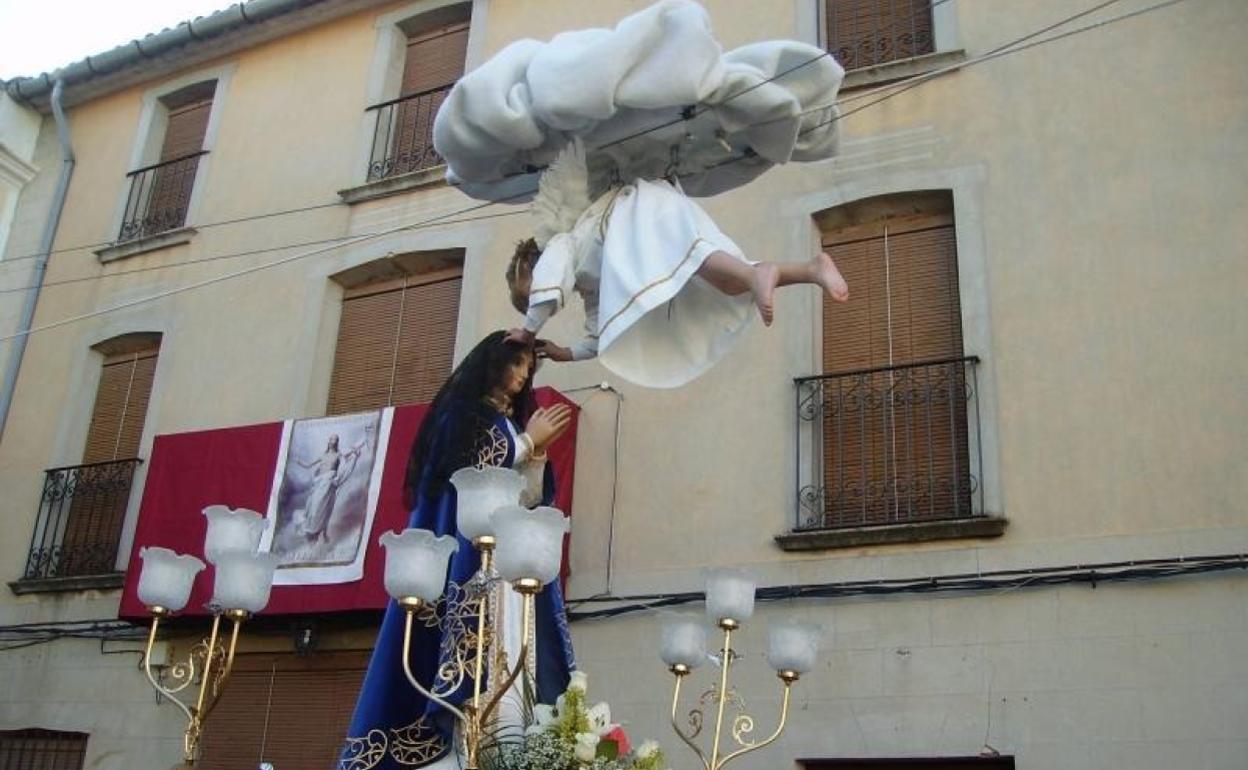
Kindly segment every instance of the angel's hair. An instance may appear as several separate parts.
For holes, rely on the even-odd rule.
[[[534,238],[528,238],[517,243],[512,257],[505,274],[510,293],[511,302],[518,312],[525,313],[528,309],[528,292],[527,279],[531,278],[533,268],[541,254]],[[524,286],[519,285],[522,280],[527,284]]]

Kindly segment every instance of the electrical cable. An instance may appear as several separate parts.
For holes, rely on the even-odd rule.
[[[966,573],[918,578],[902,578],[815,584],[787,585],[757,588],[755,601],[766,602],[800,599],[838,598],[936,593],[969,593],[985,591],[1003,592],[1017,588],[1085,584],[1095,588],[1101,583],[1138,582],[1237,570],[1248,571],[1248,558],[1243,554],[1196,556],[1040,568],[1001,570],[984,573]],[[704,601],[706,595],[700,591],[615,597],[592,597],[568,600],[568,608],[595,603],[621,604],[607,609],[567,613],[570,621],[612,618],[622,615]]]
[[[333,250],[339,247],[410,229],[417,229],[441,219],[468,213],[490,206],[526,197],[536,191],[529,190],[497,200],[488,201],[413,224],[397,226],[388,230],[352,237],[340,244],[295,255],[201,281],[132,300],[111,307],[64,319],[20,332],[0,337],[0,342],[66,325],[176,294],[210,285]],[[1073,35],[1176,4],[1184,0],[1166,0],[1160,3],[1106,20],[1017,47],[1010,48],[1014,43],[995,49],[996,53],[959,63],[958,70],[977,63],[1065,38]],[[803,130],[799,137],[904,92],[910,88],[902,88],[861,106]],[[733,156],[707,170],[754,157],[754,153],[747,148],[741,156]],[[1092,12],[1093,8],[1074,15],[1053,26],[1058,26]],[[918,80],[925,77],[920,74],[909,87],[914,87],[930,79]],[[1096,7],[1102,7],[1117,0],[1109,0]],[[534,172],[529,171],[511,176],[524,176]],[[1020,39],[1034,37],[1033,33]],[[648,130],[658,130],[659,126]],[[954,71],[947,68],[943,71]]]
[[[195,225],[196,229],[206,229],[226,225],[243,223],[344,205],[342,200],[321,204],[317,204]],[[791,67],[765,80],[750,86],[724,99],[723,103],[730,101],[813,63],[832,54],[826,52]],[[678,123],[686,119],[681,117],[623,138],[615,140],[598,148],[600,150]],[[54,254],[102,247],[112,245],[114,241],[99,242],[55,249],[47,252],[47,256]],[[38,258],[42,252],[6,258],[2,263],[10,263],[22,260]],[[880,33],[891,32],[900,19],[899,17]],[[951,0],[933,0],[931,8],[935,8]],[[708,106],[694,111],[694,117],[711,108]]]

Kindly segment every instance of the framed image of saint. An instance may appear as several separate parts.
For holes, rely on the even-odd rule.
[[[364,556],[375,513],[392,411],[386,410],[286,422],[278,456],[268,513],[269,526],[260,546],[281,557],[274,584],[296,585],[348,582],[362,578]]]

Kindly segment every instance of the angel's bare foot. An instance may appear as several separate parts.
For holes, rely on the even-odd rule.
[[[812,273],[817,283],[837,302],[846,302],[849,298],[849,287],[832,258],[824,251],[812,258],[811,265]]]
[[[774,292],[780,277],[780,270],[776,264],[769,262],[764,262],[756,265],[753,271],[753,281],[752,291],[756,305],[765,325],[770,326],[774,318]]]

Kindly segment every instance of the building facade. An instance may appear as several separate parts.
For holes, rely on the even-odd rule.
[[[798,684],[788,729],[774,746],[740,761],[742,768],[948,767],[1240,769],[1248,755],[1248,600],[1240,568],[1248,545],[1244,331],[1248,326],[1248,91],[1231,54],[1248,29],[1248,9],[1235,0],[1115,3],[1089,14],[1086,2],[705,0],[723,46],[787,37],[822,45],[846,66],[838,157],[780,168],[702,205],[748,255],[783,260],[831,252],[851,285],[851,302],[834,308],[804,289],[779,294],[776,324],[752,329],[722,363],[692,385],[673,391],[632,388],[592,362],[544,366],[538,379],[581,402],[569,593],[578,661],[634,737],[661,739],[677,769],[696,763],[670,731],[670,678],[659,661],[653,598],[699,591],[706,567],[741,564],[758,575],[764,600],[740,639],[739,688],[764,732],[778,708],[779,687],[762,662],[765,622],[796,614],[825,625],[822,664]],[[155,436],[427,401],[455,362],[487,332],[516,325],[502,274],[513,243],[529,234],[523,206],[481,206],[445,184],[429,139],[433,113],[453,81],[513,40],[614,23],[644,3],[570,0],[262,3],[256,0],[76,64],[49,77],[11,80],[0,117],[32,135],[29,146],[5,143],[0,210],[0,315],[14,335],[64,161],[48,100],[59,76],[75,162],[0,442],[0,565],[10,588],[0,596],[0,769],[49,755],[83,768],[167,767],[181,756],[181,714],[158,702],[135,664],[143,643],[115,619]],[[232,697],[207,726],[204,767],[329,767],[374,637],[375,616],[278,621],[246,636]],[[161,646],[162,661],[182,654],[204,629],[187,625]],[[573,309],[551,322],[551,338],[574,340],[579,321]],[[296,656],[291,637],[315,624],[317,649]],[[884,86],[928,74],[899,94]]]

